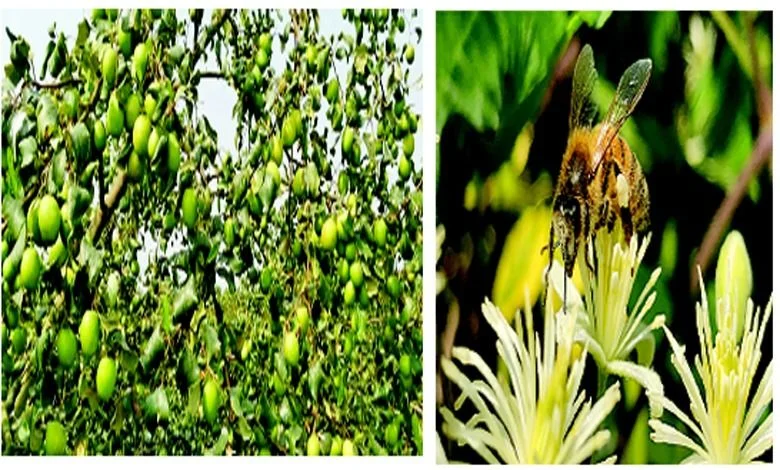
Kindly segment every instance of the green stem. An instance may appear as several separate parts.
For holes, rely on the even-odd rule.
[[[598,368],[597,371],[598,375],[597,376],[597,391],[596,398],[597,400],[605,393],[606,389],[607,379],[609,374],[601,368]]]
[[[737,57],[739,63],[745,74],[752,80],[753,78],[753,71],[751,65],[749,48],[737,27],[725,11],[716,11],[711,13],[714,21],[722,31],[728,43]]]

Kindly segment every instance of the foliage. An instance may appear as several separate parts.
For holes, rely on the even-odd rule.
[[[416,11],[344,10],[342,31],[328,36],[321,32],[318,11],[191,10],[185,15],[172,10],[96,10],[79,24],[73,45],[53,25],[42,71],[33,70],[29,43],[8,29],[12,52],[3,87],[3,290],[2,429],[5,454],[39,454],[47,450],[77,454],[303,454],[308,442],[321,441],[321,452],[413,454],[421,453],[422,286],[421,173],[411,162],[419,118],[408,102],[415,79],[409,71],[422,30],[415,26]],[[218,150],[218,135],[199,107],[199,83],[219,79],[235,91],[235,152]],[[54,224],[50,210],[40,208],[45,195],[62,214],[52,243],[40,236]],[[78,360],[68,367],[69,335],[57,336],[68,329],[79,334]],[[26,249],[40,258],[40,273],[25,265]],[[382,239],[375,237],[375,220],[386,226]],[[115,358],[115,369],[100,365],[104,358]],[[393,436],[375,434],[386,427],[398,431]],[[209,56],[219,69],[206,69]],[[94,354],[87,346],[98,336]]]

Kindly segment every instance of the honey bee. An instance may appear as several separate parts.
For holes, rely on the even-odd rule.
[[[651,59],[641,59],[630,66],[621,77],[615,96],[603,121],[595,127],[591,125],[594,108],[590,100],[597,77],[591,46],[585,45],[579,55],[574,70],[567,146],[563,158],[555,192],[549,244],[549,262],[551,268],[554,249],[561,246],[565,275],[571,278],[578,251],[602,226],[612,230],[617,220],[621,221],[626,241],[636,232],[643,235],[649,228],[649,196],[647,184],[637,158],[619,132],[639,101],[650,79],[652,64]],[[564,306],[566,297],[564,281]]]

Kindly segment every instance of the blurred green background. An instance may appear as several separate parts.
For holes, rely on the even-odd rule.
[[[772,290],[772,12],[710,13],[642,12],[438,12],[437,17],[437,223],[446,233],[437,269],[447,284],[437,299],[437,355],[447,354],[453,344],[470,347],[490,361],[495,359],[494,339],[478,308],[487,295],[508,315],[521,305],[524,288],[529,288],[536,314],[545,260],[540,250],[547,241],[553,192],[567,137],[572,68],[582,45],[592,45],[599,77],[592,99],[603,116],[622,73],[634,61],[649,56],[654,64],[648,89],[621,133],[639,159],[650,187],[652,239],[635,286],[643,286],[655,266],[664,270],[656,288],[658,297],[648,317],[665,312],[667,324],[680,342],[686,344],[689,361],[699,351],[694,306],[698,296],[693,267],[702,263],[706,288],[711,298],[718,250],[729,230],[739,230],[744,237],[753,266],[753,301],[764,307]],[[686,451],[649,441],[646,398],[634,384],[624,384],[622,402],[614,409],[610,426],[617,430],[608,446],[621,463],[676,463],[688,455]],[[658,334],[653,365],[672,400],[687,411],[688,397],[670,363],[668,342]],[[457,392],[437,373],[437,405],[451,405]],[[474,454],[445,440],[443,444],[451,460],[479,461]],[[595,392],[595,366],[589,358],[583,385],[591,398]],[[772,332],[763,341],[762,371],[771,356]],[[725,200],[734,210],[717,213]]]

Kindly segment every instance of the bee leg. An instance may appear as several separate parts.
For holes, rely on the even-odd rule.
[[[621,207],[620,212],[621,220],[623,225],[624,233],[626,244],[629,243],[634,231],[632,216],[630,209],[627,207]]]

